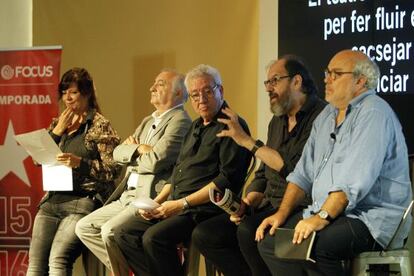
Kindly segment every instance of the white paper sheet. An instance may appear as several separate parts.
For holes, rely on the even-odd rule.
[[[127,184],[128,187],[132,187],[136,188],[138,183],[139,175],[139,174],[135,172],[131,172],[131,173],[128,179]]]
[[[43,185],[43,191],[72,191],[73,189],[72,169],[64,165],[42,165]]]
[[[13,136],[16,140],[31,156],[36,162],[43,165],[48,164],[57,164],[56,157],[57,154],[62,153],[57,145],[45,129],[41,129],[35,131]]]
[[[72,168],[59,164],[56,159],[56,155],[62,153],[62,152],[58,146],[45,129],[40,129],[38,130],[14,136],[16,140],[31,156],[35,162],[42,164],[43,186],[43,191],[72,191],[73,187]]]
[[[158,207],[161,206],[161,205],[150,198],[141,197],[131,202],[132,205],[139,209],[149,212]]]

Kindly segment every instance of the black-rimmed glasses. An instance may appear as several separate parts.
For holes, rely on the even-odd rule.
[[[327,67],[324,71],[324,74],[325,78],[329,78],[328,77],[333,81],[334,81],[340,77],[345,74],[354,74],[354,72],[352,71],[346,71],[344,72],[332,70],[331,72]]]

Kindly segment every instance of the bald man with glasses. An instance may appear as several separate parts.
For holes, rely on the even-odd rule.
[[[381,250],[385,247],[400,248],[408,235],[411,224],[411,215],[391,244],[389,244],[404,212],[412,198],[412,194],[409,173],[407,148],[400,124],[395,114],[389,105],[377,95],[375,90],[380,75],[378,66],[365,54],[358,51],[345,50],[336,54],[331,60],[325,72],[325,98],[329,104],[316,119],[301,158],[293,171],[287,177],[288,185],[280,206],[277,212],[265,218],[257,229],[256,235],[259,251],[273,275],[303,275],[305,269],[310,275],[347,275],[340,260],[349,259],[364,251]],[[295,229],[292,243],[298,244],[315,232],[316,236],[311,256],[317,263],[295,262],[278,259],[274,256],[275,241],[273,235],[277,235],[278,227]],[[295,210],[308,193],[312,195],[312,203],[303,212]]]

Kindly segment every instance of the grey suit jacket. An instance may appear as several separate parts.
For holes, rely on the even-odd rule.
[[[115,191],[109,198],[105,204],[110,202],[119,198],[126,188],[129,175],[134,169],[139,175],[139,179],[136,191],[136,196],[149,196],[153,199],[161,189],[171,174],[174,165],[178,156],[182,141],[191,124],[191,119],[183,107],[179,107],[172,110],[165,115],[154,131],[154,133],[147,143],[152,146],[152,151],[148,153],[139,156],[128,166],[126,175],[118,185]],[[144,141],[150,128],[152,127],[154,120],[151,115],[143,119],[143,120],[134,133],[133,136],[141,141]],[[122,148],[122,145],[117,146]]]

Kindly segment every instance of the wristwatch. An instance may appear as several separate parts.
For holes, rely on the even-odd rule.
[[[261,140],[257,139],[259,140],[256,140],[254,145],[252,149],[251,148],[251,152],[254,156],[256,152],[259,148],[264,146],[264,144]]]
[[[317,214],[320,218],[329,221],[327,222],[331,222],[332,220],[332,216],[331,218],[328,212],[324,210],[320,210]]]
[[[191,207],[190,206],[188,202],[184,196],[183,201],[183,210],[187,210]]]

